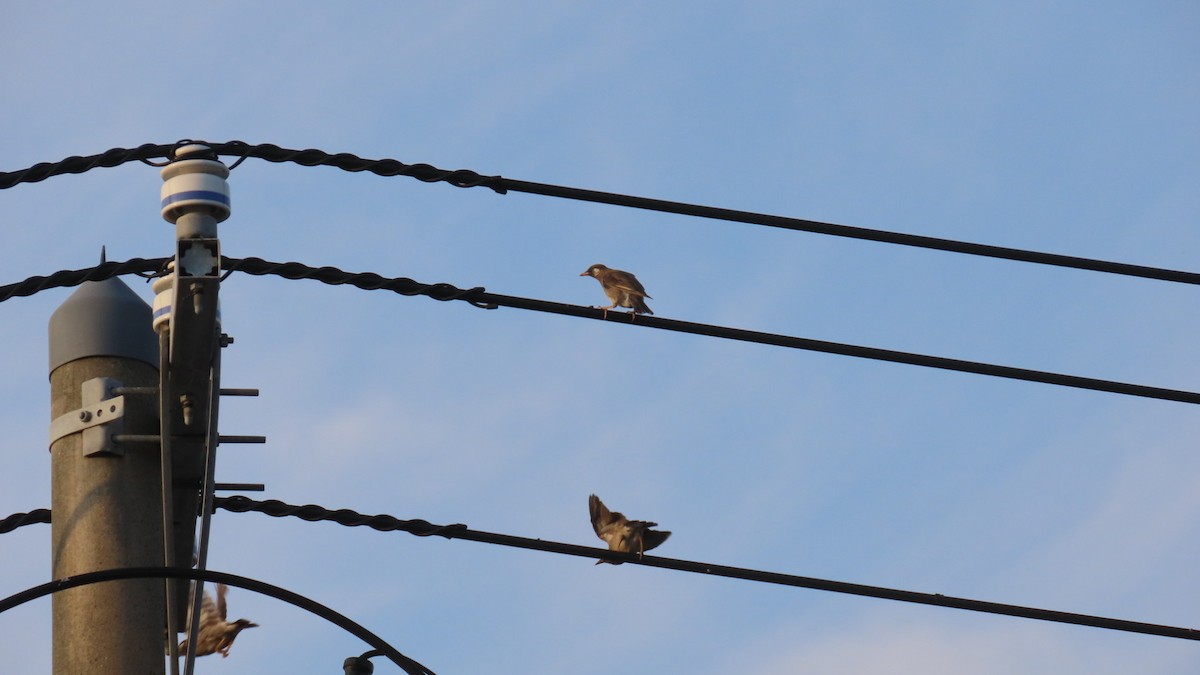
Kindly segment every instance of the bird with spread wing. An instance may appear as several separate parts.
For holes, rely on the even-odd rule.
[[[597,536],[608,544],[609,550],[627,553],[637,553],[640,558],[645,551],[653,549],[662,544],[671,535],[671,531],[660,531],[649,529],[658,525],[654,522],[627,519],[621,512],[611,512],[595,494],[589,496],[589,509],[591,522]],[[607,560],[599,560],[596,564],[611,562]],[[610,564],[621,564],[619,561]]]
[[[216,585],[217,599],[215,604],[211,595],[205,590],[202,600],[195,654],[199,657],[219,652],[223,658],[228,656],[229,650],[238,634],[244,629],[259,626],[245,618],[231,622],[227,621],[227,608],[226,601],[227,587],[224,583]],[[189,640],[185,639],[179,644],[179,654],[186,654]]]

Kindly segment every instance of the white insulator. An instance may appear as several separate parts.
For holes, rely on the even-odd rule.
[[[168,330],[173,316],[175,273],[172,272],[155,280],[152,286],[155,296],[152,305],[152,328],[157,332]],[[215,323],[219,330],[221,323],[221,303],[218,298],[217,308],[215,314]],[[168,264],[173,267],[173,263]]]
[[[152,286],[155,295],[152,307],[152,326],[157,333],[169,329],[173,311],[173,300],[175,276],[174,271],[155,280]]]
[[[230,190],[226,179],[229,174],[228,168],[221,162],[209,159],[188,159],[184,158],[170,163],[160,171],[164,182],[161,191],[161,212],[164,219],[173,224],[185,213],[197,211],[209,214],[219,223],[229,217],[231,211]],[[176,151],[176,157],[185,157],[190,153],[209,150],[205,145],[187,145]]]

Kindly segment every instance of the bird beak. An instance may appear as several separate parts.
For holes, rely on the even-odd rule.
[[[585,271],[581,273],[580,274],[579,276],[589,276],[588,271]]]
[[[253,623],[254,622],[250,622],[246,624],[245,628],[259,627],[259,624]]]

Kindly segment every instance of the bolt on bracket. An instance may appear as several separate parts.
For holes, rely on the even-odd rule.
[[[121,386],[121,382],[111,378],[100,377],[82,382],[81,389],[83,407],[60,416],[51,422],[49,430],[49,442],[51,446],[60,439],[75,433],[83,432],[82,452],[83,456],[108,455],[124,455],[123,449],[112,436],[124,432],[125,396],[110,396],[113,390]]]

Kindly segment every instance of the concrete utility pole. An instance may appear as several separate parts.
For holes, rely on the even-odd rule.
[[[178,148],[172,162],[162,169],[161,216],[176,227],[176,251],[170,269],[156,282],[154,310],[117,278],[85,284],[52,315],[50,325],[53,578],[59,579],[90,571],[125,567],[193,565],[205,568],[214,479],[220,373],[219,349],[228,342],[221,333],[218,300],[221,271],[217,224],[230,216],[228,170],[207,145],[191,144]],[[149,579],[108,582],[56,593],[53,602],[53,673],[98,675],[161,675],[166,652],[172,673],[179,673],[176,640],[186,617],[199,618],[202,584],[189,600],[186,584]],[[189,631],[188,675],[194,666],[197,620]],[[263,442],[262,437],[229,437],[227,441]],[[229,390],[231,394],[257,395],[249,390]],[[194,562],[198,515],[200,536]]]
[[[118,278],[84,284],[53,313],[49,326],[52,481],[52,576],[57,579],[85,572],[124,567],[161,565],[164,545],[159,447],[157,443],[123,440],[122,435],[156,436],[160,427],[154,393],[159,383],[157,342],[151,326],[151,308]],[[53,672],[95,675],[154,675],[163,673],[163,583],[157,579],[112,581],[69,590],[53,595]]]

